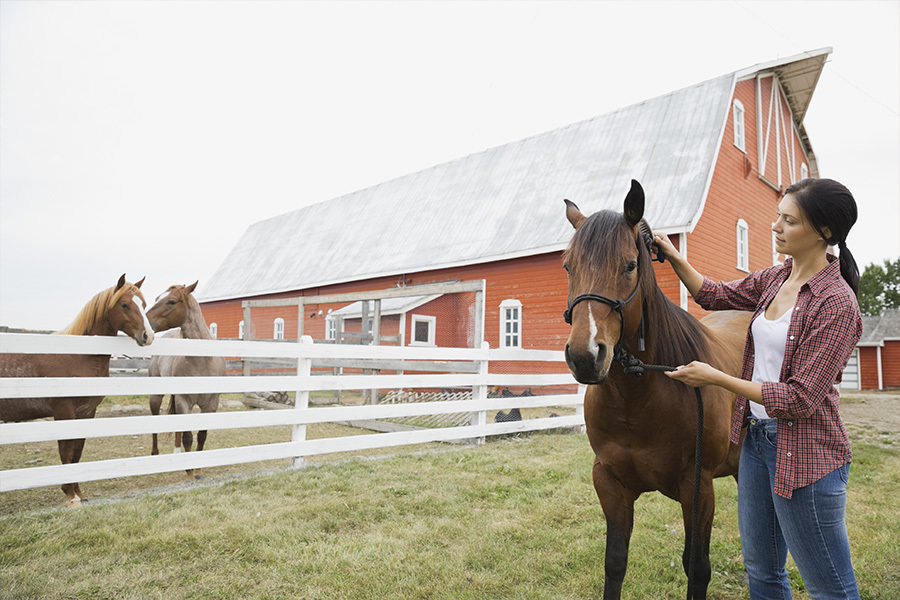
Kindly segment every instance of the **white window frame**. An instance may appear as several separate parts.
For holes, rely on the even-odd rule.
[[[285,328],[285,322],[283,318],[279,317],[274,320],[273,329],[273,339],[280,340],[284,340]]]
[[[737,263],[736,268],[749,273],[749,227],[746,221],[742,219],[738,219],[736,226],[736,245]]]
[[[734,143],[735,146],[745,153],[746,153],[746,142],[745,111],[743,105],[739,100],[735,99],[733,103]]]
[[[243,339],[244,337],[244,320],[239,321],[239,330],[238,339]]]
[[[325,321],[325,339],[331,341],[335,341],[337,338],[337,318],[331,315],[327,315]]]
[[[502,301],[499,307],[500,326],[499,329],[499,347],[509,349],[522,349],[522,325],[523,321],[522,312],[522,302],[516,299],[507,299]]]
[[[410,346],[436,346],[436,317],[434,316],[413,314],[411,317],[411,325]],[[427,341],[418,341],[416,338],[416,325],[420,322],[427,323],[428,327],[428,337]]]
[[[801,162],[800,169],[800,178],[801,180],[805,179],[809,177],[809,170],[808,166],[805,162]]]
[[[217,338],[217,323],[213,322],[214,323],[210,323],[209,328],[210,333],[213,338]]]

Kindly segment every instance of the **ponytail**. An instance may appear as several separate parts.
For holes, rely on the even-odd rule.
[[[852,254],[848,249],[845,241],[841,241],[838,245],[839,249],[839,258],[841,275],[849,285],[857,297],[859,292],[859,272],[857,264]]]

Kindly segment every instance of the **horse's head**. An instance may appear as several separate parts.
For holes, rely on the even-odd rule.
[[[121,331],[134,339],[139,346],[149,345],[153,341],[154,335],[146,316],[146,303],[140,288],[145,278],[134,284],[128,283],[123,273],[111,295],[106,318],[111,329],[116,332]]]
[[[564,266],[568,274],[568,306],[564,317],[573,325],[565,349],[566,362],[577,381],[586,384],[602,383],[608,375],[615,349],[632,333],[637,330],[641,317],[642,289],[642,270],[651,270],[647,236],[649,228],[642,219],[644,210],[644,191],[635,180],[624,202],[624,215],[610,211],[601,211],[586,218],[574,203],[566,200],[566,217],[576,230],[564,255]]]
[[[179,285],[172,285],[162,294],[158,297],[153,307],[147,312],[147,316],[154,331],[162,331],[183,326],[190,316],[191,295],[199,282],[195,282],[189,286]]]

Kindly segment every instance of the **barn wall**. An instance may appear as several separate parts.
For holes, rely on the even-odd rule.
[[[885,340],[882,350],[882,362],[883,382],[884,388],[893,387],[900,387],[900,340]]]
[[[745,111],[745,152],[734,145],[733,103],[728,116],[707,200],[702,214],[693,232],[687,235],[687,258],[699,272],[715,280],[728,281],[745,277],[748,273],[737,268],[737,219],[742,219],[748,224],[749,262],[750,272],[773,265],[772,235],[771,230],[782,194],[758,177],[758,144],[756,98],[756,80],[747,80],[736,83],[734,97],[742,103]],[[789,127],[790,143],[795,145],[793,171],[799,180],[799,165],[805,158],[799,150],[801,143],[794,129]],[[763,80],[762,102],[763,134],[765,136],[769,94],[771,90],[771,77]],[[782,141],[782,170],[785,188],[792,183],[789,179],[791,156],[786,150]],[[766,175],[771,175],[777,167],[774,145],[774,132],[770,132],[770,147],[767,159]],[[689,312],[697,316],[706,314],[695,302],[689,302]],[[785,116],[790,114],[785,104],[783,109]],[[748,161],[751,172],[745,170]]]
[[[863,347],[858,347],[859,351],[860,389],[878,389],[877,347],[865,346]]]

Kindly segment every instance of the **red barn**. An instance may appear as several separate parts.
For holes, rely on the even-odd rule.
[[[591,119],[477,153],[250,225],[212,277],[198,286],[204,315],[220,337],[240,337],[243,301],[334,294],[452,281],[484,280],[481,310],[445,297],[424,297],[383,307],[383,333],[401,344],[471,345],[473,337],[459,330],[483,332],[491,347],[562,349],[569,332],[561,317],[566,304],[567,284],[560,257],[573,232],[564,215],[564,197],[573,200],[586,215],[605,208],[620,211],[632,178],[641,182],[647,194],[646,217],[654,229],[666,232],[701,272],[717,279],[734,279],[777,262],[770,228],[784,189],[801,178],[818,175],[816,158],[802,123],[830,47],[743,69]],[[347,332],[359,327],[361,306],[351,310],[346,302],[308,306],[303,310],[303,333],[321,339],[334,336],[335,319],[342,318]],[[247,338],[297,337],[297,308],[255,308]],[[668,264],[655,266],[660,284],[673,301],[698,316],[704,311],[691,302]]]
[[[846,370],[842,386],[859,389],[873,389],[900,388],[900,309],[887,309],[880,316],[863,317],[863,334]]]

